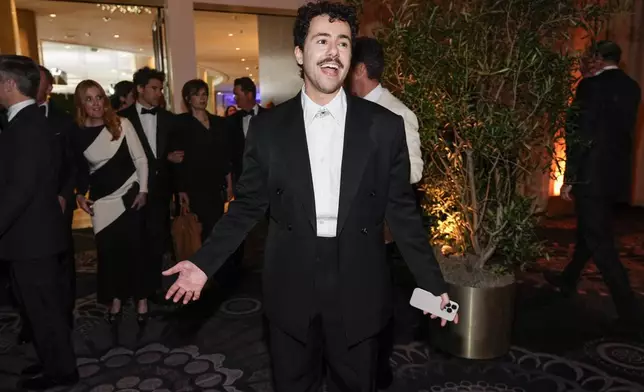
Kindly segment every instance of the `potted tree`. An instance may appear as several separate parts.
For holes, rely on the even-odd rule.
[[[430,235],[446,279],[450,285],[450,296],[461,305],[460,324],[447,327],[437,341],[444,349],[458,356],[481,359],[502,356],[509,350],[514,309],[515,272],[545,255],[544,249],[535,232],[538,222],[539,202],[529,188],[536,173],[547,173],[552,169],[553,148],[561,134],[575,83],[574,71],[578,64],[578,52],[573,49],[570,37],[571,31],[581,29],[592,34],[617,6],[572,0],[381,0],[379,4],[389,10],[389,16],[375,32],[385,48],[386,62],[385,80],[397,95],[418,116],[425,155],[424,210],[432,219]]]

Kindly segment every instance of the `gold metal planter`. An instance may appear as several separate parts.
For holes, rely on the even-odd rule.
[[[462,287],[449,284],[449,297],[460,305],[459,314],[459,324],[450,323],[444,328],[433,328],[432,339],[434,344],[446,352],[459,357],[471,359],[489,359],[502,356],[507,353],[510,347],[512,326],[514,317],[515,295],[515,284],[494,288],[480,288]]]

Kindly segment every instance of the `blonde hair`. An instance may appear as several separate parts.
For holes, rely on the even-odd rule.
[[[77,85],[74,95],[74,101],[76,109],[76,121],[79,127],[84,127],[87,114],[84,109],[83,98],[89,88],[97,88],[102,96],[104,108],[103,120],[106,127],[112,136],[112,140],[116,140],[119,139],[122,131],[120,118],[112,109],[109,99],[101,85],[96,81],[87,79],[89,80],[84,80]]]

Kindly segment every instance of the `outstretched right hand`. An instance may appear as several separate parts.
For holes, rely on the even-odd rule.
[[[190,261],[186,260],[178,263],[176,265],[162,273],[165,276],[170,276],[178,273],[179,275],[177,279],[167,292],[165,298],[167,300],[174,296],[173,302],[177,303],[183,298],[183,304],[187,304],[192,300],[198,300],[204,286],[208,279],[207,275],[203,271]]]

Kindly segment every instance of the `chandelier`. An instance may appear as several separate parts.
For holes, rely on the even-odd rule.
[[[97,4],[97,7],[102,8],[100,9],[104,11],[108,11],[111,13],[119,12],[123,14],[141,14],[143,13],[152,14],[152,10],[150,8],[141,6],[117,5],[104,4]]]

